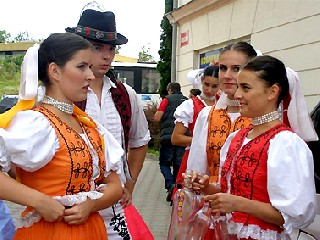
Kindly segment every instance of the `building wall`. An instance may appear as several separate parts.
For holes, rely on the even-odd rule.
[[[309,109],[310,111],[320,99],[320,32],[318,29],[320,25],[320,0],[314,0],[211,0],[213,1],[201,0],[207,4],[203,9],[197,9],[197,11],[192,11],[193,4],[197,3],[202,4],[200,0],[185,1],[181,0],[178,3],[179,8],[173,13],[177,23],[177,81],[181,83],[183,91],[186,95],[191,87],[193,86],[185,80],[187,72],[193,69],[199,68],[199,54],[212,50],[221,48],[230,42],[242,40],[249,41],[255,48],[260,50],[264,54],[269,54],[280,59],[288,66],[298,72]],[[188,33],[188,43],[181,47],[182,34]]]

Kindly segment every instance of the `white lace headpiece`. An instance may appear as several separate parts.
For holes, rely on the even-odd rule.
[[[192,70],[187,73],[187,81],[194,85],[197,85],[197,89],[198,88],[202,90],[201,78],[202,79],[204,73],[204,69],[194,69],[196,70]]]
[[[300,137],[306,141],[315,141],[319,139],[314,129],[314,127],[308,111],[307,105],[304,96],[300,80],[299,80],[297,72],[288,67],[286,69],[287,73],[287,77],[289,82],[289,91],[291,99],[288,106],[287,113],[288,119],[291,127]],[[283,108],[283,102],[282,104],[282,110]],[[286,111],[286,109],[283,110]]]
[[[261,51],[256,49],[255,50],[255,51],[257,55],[258,56],[262,56],[263,55]]]
[[[39,44],[34,44],[33,46],[28,49],[24,57],[21,68],[21,76],[20,81],[19,98],[22,100],[30,100],[34,99],[37,95],[38,81],[38,56]]]
[[[219,99],[215,105],[215,110],[224,109],[228,108],[227,107],[227,95],[223,92],[221,92]]]

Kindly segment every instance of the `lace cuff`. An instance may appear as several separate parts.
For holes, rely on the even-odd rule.
[[[75,195],[55,196],[52,198],[58,201],[64,206],[72,206],[76,204],[79,204],[85,201],[89,198],[93,200],[95,200],[100,198],[104,195],[102,193],[95,191],[92,191],[88,192],[81,192]],[[25,217],[21,217],[17,219],[16,220],[15,222],[16,228],[29,227],[33,225],[33,223],[39,222],[41,220],[41,216],[35,211],[31,212],[28,212]]]
[[[7,154],[7,152],[5,146],[5,145],[2,138],[0,138],[0,171],[7,172],[9,171],[11,167],[11,163],[10,158]]]

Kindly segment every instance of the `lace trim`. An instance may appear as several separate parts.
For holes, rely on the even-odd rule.
[[[11,163],[10,158],[7,154],[6,148],[4,142],[2,138],[0,138],[0,171],[7,172],[9,171],[11,167]]]
[[[250,237],[254,239],[265,240],[290,240],[289,236],[283,232],[279,233],[275,231],[271,230],[263,230],[257,225],[249,224],[251,225],[246,225],[239,223],[232,222],[228,222],[227,224],[228,228],[228,233],[230,234],[237,235],[237,238],[243,238],[247,239]]]
[[[64,206],[72,206],[78,204],[79,204],[85,201],[89,198],[93,200],[95,200],[100,198],[104,195],[102,193],[95,191],[92,191],[88,192],[81,192],[75,195],[55,196],[52,198],[58,201]],[[33,225],[33,223],[39,222],[41,219],[40,215],[35,211],[31,212],[28,212],[25,217],[21,217],[17,219],[16,218],[15,224],[16,228],[29,227]]]
[[[221,216],[221,215],[217,213],[218,214],[212,215],[211,221],[209,223],[209,229],[215,229],[217,224],[226,224],[227,220],[227,217],[225,216]]]

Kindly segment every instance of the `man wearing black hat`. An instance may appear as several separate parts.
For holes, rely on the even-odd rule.
[[[115,76],[109,71],[115,55],[116,45],[121,45],[128,42],[127,38],[116,31],[115,16],[113,12],[107,11],[99,11],[88,9],[83,11],[79,21],[75,28],[66,28],[66,31],[75,33],[82,36],[88,40],[93,44],[94,50],[91,70],[94,72],[95,79],[91,82],[86,102],[75,103],[86,112],[97,122],[101,123],[114,136],[127,152],[127,156],[123,156],[121,180],[124,185],[124,193],[121,201],[111,208],[104,210],[100,212],[104,219],[108,234],[108,239],[138,239],[134,236],[144,236],[144,239],[153,239],[153,237],[143,220],[131,203],[131,196],[135,183],[142,168],[147,150],[147,145],[150,138],[150,134],[148,128],[148,124],[136,93],[131,87],[116,80]],[[129,226],[140,226],[133,229]]]

